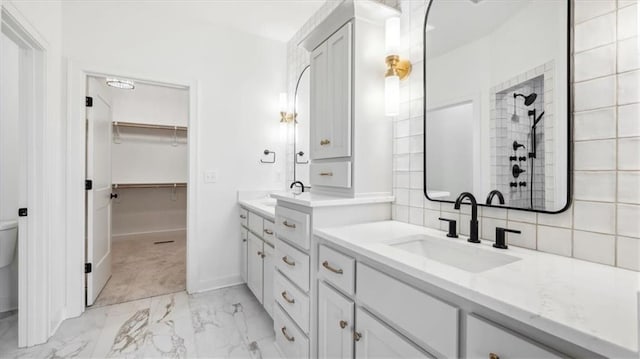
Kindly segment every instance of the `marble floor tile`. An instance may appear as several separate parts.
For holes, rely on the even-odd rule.
[[[274,343],[273,321],[245,285],[191,295],[181,292],[86,310],[80,317],[64,321],[53,337],[45,344],[23,349],[17,349],[17,315],[0,320],[0,358],[280,358]]]
[[[168,232],[161,233],[134,235],[114,241],[112,249],[112,275],[105,287],[99,295],[93,307],[98,307],[183,291],[186,289],[186,238],[184,232]],[[174,242],[156,244],[156,242],[165,242],[172,241]]]

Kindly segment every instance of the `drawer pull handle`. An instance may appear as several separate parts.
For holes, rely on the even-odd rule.
[[[295,300],[290,298],[289,297],[287,292],[285,291],[284,290],[281,294],[281,295],[288,303],[293,304],[295,303]]]
[[[489,359],[500,359],[499,355],[498,355],[494,353],[490,353],[489,355]]]
[[[359,333],[355,331],[353,333],[353,337],[354,341],[358,342],[362,337],[363,336]]]
[[[323,146],[328,145],[332,142],[328,139],[324,139],[320,141],[320,145]]]
[[[342,269],[338,269],[334,268],[333,267],[329,265],[328,261],[324,261],[322,264],[326,269],[337,274],[343,274],[343,270]]]
[[[345,327],[349,324],[346,321],[342,320],[340,320],[339,324],[342,329],[347,328]]]
[[[257,254],[259,256],[262,258],[265,258],[266,256],[266,254],[262,253],[264,252],[258,251]]]
[[[287,333],[286,327],[283,326],[281,329],[282,332],[284,336],[288,341],[293,342],[295,341],[295,338],[293,336],[289,336]]]
[[[333,176],[333,172],[322,172],[318,174],[321,176],[331,176],[329,177]]]
[[[240,215],[241,220],[242,219],[246,219],[248,217],[244,215]]]
[[[282,261],[288,265],[291,266],[295,266],[295,261],[290,261],[287,256],[283,256],[285,257],[282,257]]]
[[[273,231],[268,229],[264,229],[264,232],[269,235],[273,235],[274,233]]]
[[[282,224],[287,227],[295,229],[296,227],[296,225],[294,224],[289,224],[285,219]]]

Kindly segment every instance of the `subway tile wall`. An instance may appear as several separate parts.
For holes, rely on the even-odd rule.
[[[574,199],[571,207],[561,214],[541,214],[495,208],[479,208],[481,237],[493,241],[496,225],[522,230],[521,234],[508,237],[511,245],[640,271],[640,115],[639,111],[640,67],[638,48],[638,0],[574,0],[574,6],[574,124]],[[413,62],[413,73],[401,86],[401,112],[394,120],[393,190],[396,200],[392,207],[393,218],[399,221],[445,230],[438,217],[457,219],[460,233],[469,234],[469,208],[458,211],[450,204],[442,204],[426,200],[422,192],[423,164],[422,142],[424,133],[422,108],[423,94],[422,30],[428,0],[386,1],[402,10],[402,56]],[[309,62],[306,51],[297,47],[298,42],[342,1],[328,1],[289,42],[287,47],[289,95],[291,99],[298,74]],[[289,142],[286,163],[293,164],[293,145]],[[292,164],[287,169],[287,178],[291,180]]]

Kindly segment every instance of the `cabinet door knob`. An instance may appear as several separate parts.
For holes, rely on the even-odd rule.
[[[345,327],[349,324],[346,321],[342,320],[340,320],[339,324],[342,329],[347,328]]]
[[[285,257],[282,257],[282,261],[288,265],[291,266],[295,266],[295,261],[290,261],[287,256],[283,256]]]
[[[262,257],[263,259],[265,256],[265,254],[263,252],[259,251],[258,250],[257,255]]]
[[[296,225],[294,224],[289,224],[286,220],[282,222],[283,225],[289,228],[291,228],[295,229],[296,227]]]
[[[243,242],[247,242],[247,239],[243,238],[242,241]]]
[[[241,220],[242,219],[246,219],[248,217],[244,215],[240,215]]]
[[[295,303],[295,300],[291,298],[289,298],[288,293],[285,291],[284,290],[281,294],[281,295],[288,303],[293,304]]]
[[[324,139],[320,141],[320,145],[322,146],[329,145],[331,143],[329,139]]]
[[[324,261],[322,264],[326,269],[334,273],[339,274],[343,274],[343,270],[342,269],[338,269],[334,268],[330,265],[329,265],[328,261]]]
[[[331,176],[329,177],[333,176],[333,172],[322,172],[318,174],[321,176]]]
[[[281,329],[281,331],[285,337],[288,341],[293,342],[295,341],[295,338],[293,336],[289,336],[287,332],[286,327],[283,326]]]
[[[269,235],[273,235],[274,233],[273,231],[268,229],[264,229],[264,232]]]
[[[359,341],[362,337],[363,336],[359,333],[355,331],[353,333],[353,338],[355,342]]]
[[[499,355],[498,355],[494,353],[489,353],[489,359],[500,359]]]

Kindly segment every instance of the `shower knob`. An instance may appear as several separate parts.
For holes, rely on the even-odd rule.
[[[520,148],[523,148],[524,150],[525,146],[524,145],[519,143],[516,141],[514,141],[512,145],[514,151],[516,151]]]

